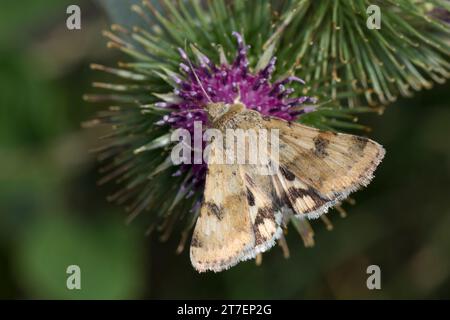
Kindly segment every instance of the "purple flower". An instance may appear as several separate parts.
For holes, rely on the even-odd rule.
[[[438,7],[436,8],[434,8],[429,14],[435,18],[440,20],[446,23],[450,24],[450,12],[444,8]]]
[[[296,91],[288,86],[294,82],[304,84],[303,80],[294,76],[290,76],[274,81],[270,81],[275,69],[276,57],[272,57],[259,71],[254,72],[250,69],[247,54],[249,48],[240,34],[234,32],[238,45],[238,51],[234,61],[230,64],[224,62],[220,65],[215,65],[207,56],[194,49],[198,61],[197,65],[192,63],[185,51],[178,49],[182,60],[179,66],[180,74],[170,73],[169,76],[174,84],[174,96],[168,98],[164,101],[158,102],[157,106],[168,108],[173,111],[157,122],[160,125],[167,124],[176,129],[182,128],[188,130],[193,135],[195,121],[202,121],[203,128],[207,127],[207,114],[204,108],[208,103],[215,102],[232,103],[238,98],[247,108],[256,110],[265,115],[277,117],[289,121],[294,121],[301,114],[311,110],[311,108],[298,109],[298,107],[307,102],[315,104],[315,99],[305,96],[291,96]],[[192,169],[192,179],[185,183],[192,187],[203,187],[206,173],[206,164],[181,165],[181,171]]]
[[[429,15],[448,24],[450,24],[450,11],[445,8],[446,7],[440,6],[435,6],[433,5],[431,10],[428,12],[428,16]],[[449,0],[446,1],[449,2]]]

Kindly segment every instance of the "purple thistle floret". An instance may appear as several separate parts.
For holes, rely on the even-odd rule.
[[[450,11],[449,11],[444,8],[437,7],[439,8],[434,8],[429,14],[433,17],[442,21],[448,24],[450,24]]]
[[[183,62],[179,66],[182,75],[170,75],[176,85],[174,91],[177,102],[159,102],[156,106],[169,108],[174,111],[156,123],[160,125],[167,124],[176,129],[180,128],[187,129],[193,135],[195,121],[202,121],[203,128],[207,128],[207,114],[204,109],[207,104],[213,102],[232,103],[238,98],[247,108],[259,111],[263,115],[273,116],[289,121],[294,121],[303,113],[314,110],[311,108],[298,108],[305,103],[315,104],[315,99],[307,96],[295,97],[289,97],[294,93],[294,89],[289,88],[289,84],[296,82],[304,84],[303,80],[294,76],[291,76],[271,82],[272,75],[275,70],[276,57],[272,57],[264,68],[254,74],[249,67],[247,53],[249,48],[240,34],[234,32],[238,45],[238,50],[234,62],[230,64],[224,63],[219,66],[215,65],[210,59],[203,54],[196,52],[198,63],[194,65],[189,59],[185,51],[178,49]],[[182,165],[175,175],[179,175],[183,172],[192,169],[192,178],[182,187],[194,190],[203,187],[206,174],[206,164],[193,164],[191,165]],[[188,196],[192,195],[191,191]]]
[[[437,6],[433,6],[432,10],[428,12],[428,16],[429,15],[445,23],[450,24],[450,11],[445,8],[446,7],[439,6],[435,5]],[[450,0],[447,0],[447,2],[450,2]]]

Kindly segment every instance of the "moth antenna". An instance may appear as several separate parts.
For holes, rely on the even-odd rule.
[[[191,109],[186,109],[179,112],[174,113],[177,114],[179,114],[183,112],[194,112],[198,111],[205,112],[206,110],[202,108],[195,108]]]
[[[241,87],[237,86],[238,94],[234,100],[233,102],[236,104],[241,102],[240,97],[241,99],[241,93],[240,88]]]
[[[188,109],[185,111],[191,111],[189,112],[196,111],[205,111],[205,109],[201,108],[195,108],[193,109]]]
[[[194,69],[192,64],[189,58],[190,57],[187,57],[187,61],[197,81],[201,88],[201,89],[211,104],[212,103],[213,103],[212,99],[210,97],[207,93],[202,84],[197,74]],[[185,51],[186,49],[186,43],[185,45]]]

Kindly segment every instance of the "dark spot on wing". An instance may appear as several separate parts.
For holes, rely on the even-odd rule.
[[[191,246],[194,247],[198,248],[202,247],[202,243],[201,242],[198,238],[197,235],[194,234],[193,238],[192,236]]]
[[[353,154],[355,154],[359,156],[363,156],[364,152],[365,149],[369,141],[369,139],[364,137],[356,136],[352,136],[352,138],[351,138],[353,143],[350,147],[349,152]]]
[[[329,202],[329,200],[324,198],[320,195],[313,189],[312,188],[304,189],[291,187],[288,191],[289,195],[293,202],[298,198],[302,198],[306,196],[309,196],[314,202],[314,207],[309,210],[314,211],[321,207],[328,202]]]
[[[212,202],[208,202],[204,205],[206,205],[208,215],[213,215],[217,217],[217,219],[222,220],[224,215],[223,208],[220,206],[219,206]]]
[[[283,176],[289,181],[291,181],[295,180],[295,176],[292,172],[285,168],[286,167],[281,166],[280,169]]]
[[[252,178],[247,174],[245,174],[245,179],[248,184],[253,187],[255,187],[255,184]]]
[[[258,227],[256,225],[253,227],[255,239],[255,244],[256,246],[261,244],[265,242],[265,240],[262,236],[260,232]]]
[[[318,136],[314,138],[314,153],[317,157],[322,158],[328,156],[326,149],[329,144],[329,140],[327,139],[326,139],[319,134]]]
[[[362,151],[366,146],[368,142],[368,138],[358,136],[354,136],[353,139],[357,148]]]
[[[266,207],[260,208],[258,209],[253,228],[255,237],[255,245],[259,245],[264,243],[269,240],[265,237],[262,236],[259,230],[259,226],[260,224],[264,224],[264,219],[269,219],[273,221],[275,220],[273,207],[267,206]]]
[[[292,208],[289,198],[287,194],[284,190],[282,190],[280,195],[273,198],[276,199],[276,203],[277,207],[281,209],[282,208],[285,206],[287,206],[290,208]]]
[[[273,207],[267,206],[258,209],[257,214],[255,220],[255,224],[256,226],[262,223],[264,223],[264,219],[269,219],[274,220],[274,211]]]
[[[249,206],[254,206],[255,204],[255,198],[252,192],[247,188],[247,199]]]
[[[299,188],[292,187],[288,189],[288,193],[290,197],[294,200],[298,198],[303,196],[304,194],[304,190]]]

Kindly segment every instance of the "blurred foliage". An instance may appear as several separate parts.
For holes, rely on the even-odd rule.
[[[137,15],[133,14],[130,14],[130,9],[132,5],[138,5],[142,3],[142,0],[95,0],[105,11],[108,15],[110,20],[116,23],[124,25],[134,25],[142,27],[146,25],[144,21]],[[151,1],[158,7],[157,1],[153,0]]]
[[[88,67],[89,63],[100,60],[106,63],[117,60],[114,53],[106,50],[99,31],[108,26],[100,10],[89,1],[71,1],[81,4],[83,12],[83,31],[69,33],[65,28],[65,1],[3,2],[0,14],[0,247],[0,298],[113,298],[323,298],[334,299],[357,298],[450,298],[450,206],[447,198],[450,190],[450,128],[449,84],[416,94],[412,99],[401,99],[387,109],[383,117],[363,114],[361,121],[373,127],[373,137],[387,147],[387,155],[370,187],[356,195],[357,206],[344,204],[349,216],[343,220],[333,211],[330,216],[335,228],[330,232],[318,221],[314,223],[316,246],[306,250],[295,231],[288,234],[291,252],[290,259],[284,259],[278,247],[263,256],[263,265],[257,268],[251,260],[221,274],[197,274],[191,267],[188,254],[174,255],[179,239],[173,237],[162,245],[156,237],[146,238],[143,233],[147,226],[135,223],[127,227],[122,209],[111,205],[104,200],[108,190],[96,187],[97,165],[89,151],[95,144],[97,134],[80,130],[80,123],[95,112],[96,108],[83,102],[81,98],[93,79]],[[66,267],[72,264],[80,264],[82,275],[82,290],[78,292],[66,290]],[[382,291],[369,291],[366,287],[366,267],[371,264],[380,265],[382,272]]]
[[[43,0],[39,1],[27,1],[25,6],[23,2],[13,1],[2,2],[2,13],[0,21],[0,39],[3,44],[7,41],[11,41],[15,46],[19,43],[13,43],[19,39],[27,37],[27,33],[33,30],[38,30],[32,27],[36,24],[45,25],[45,18],[50,16],[52,17],[57,16],[61,9],[65,10],[67,4],[72,2],[69,0]],[[12,32],[13,29],[16,32]]]
[[[67,1],[31,2],[26,6],[18,2],[4,3],[0,15],[0,68],[0,150],[1,154],[0,189],[0,298],[94,298],[109,299],[138,297],[145,288],[142,282],[146,268],[142,230],[125,226],[116,209],[106,206],[102,199],[96,206],[95,163],[88,153],[91,138],[80,132],[80,123],[91,111],[91,107],[82,108],[81,97],[89,84],[86,71],[88,63],[96,54],[105,52],[102,46],[94,45],[100,36],[98,24],[105,24],[99,18],[97,9],[87,1],[81,3],[82,7],[95,16],[83,15],[83,32],[66,32],[65,23]],[[69,291],[66,287],[66,268],[72,264],[80,265],[82,272],[82,291]],[[88,43],[89,49],[84,51],[81,42]],[[13,29],[17,32],[2,32]],[[74,80],[82,85],[74,85]]]
[[[67,119],[64,118],[63,110],[59,106],[61,103],[61,97],[55,87],[48,83],[40,81],[40,73],[43,71],[25,57],[15,56],[15,60],[11,58],[15,51],[5,51],[0,53],[0,64],[2,68],[0,75],[0,85],[2,89],[2,93],[0,100],[2,107],[0,115],[0,141],[2,145],[9,144],[15,145],[18,144],[41,144],[52,136],[61,132],[66,125]],[[28,94],[18,94],[18,89]],[[48,121],[50,117],[53,121]]]
[[[121,223],[112,223],[110,219],[100,223],[82,223],[55,215],[38,221],[30,230],[25,230],[17,245],[17,257],[18,269],[15,274],[20,275],[20,282],[34,297],[60,299],[121,299],[128,298],[140,290],[143,285],[142,281],[142,245],[139,236],[135,233],[123,232]],[[68,290],[66,286],[66,280],[69,275],[64,272],[71,265],[78,265],[81,270],[81,290]]]

